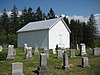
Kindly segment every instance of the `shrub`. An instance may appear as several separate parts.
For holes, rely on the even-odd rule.
[[[7,56],[6,52],[0,52],[0,61],[2,61],[6,59],[6,54]]]

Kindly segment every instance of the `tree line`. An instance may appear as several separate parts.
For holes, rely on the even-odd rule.
[[[25,8],[21,11],[23,13],[19,15],[18,10],[16,6],[17,5],[14,5],[11,11],[11,13],[9,17],[6,10],[7,9],[4,9],[1,16],[0,17],[0,43],[1,45],[6,44],[12,44],[16,45],[17,43],[17,36],[16,31],[24,26],[30,22],[41,21],[41,20],[50,19],[56,18],[54,10],[51,7],[49,10],[47,14],[46,14],[42,11],[40,7],[37,8],[36,11],[33,11],[31,7],[27,8],[29,9]],[[85,43],[87,47],[89,47],[98,46],[97,42],[95,45],[94,46],[95,40],[96,41],[98,41],[96,35],[97,31],[97,27],[94,15],[92,14],[89,19],[87,23],[86,22],[82,22],[79,20],[75,20],[73,19],[69,21],[68,18],[64,17],[64,19],[69,28],[70,28],[71,32],[71,46],[72,48],[76,46],[76,44],[83,43]]]

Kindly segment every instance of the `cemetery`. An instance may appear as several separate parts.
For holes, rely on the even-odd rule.
[[[0,58],[0,75],[100,75],[100,53],[94,55],[93,52],[94,54],[94,49],[92,50],[86,49],[86,51],[87,55],[85,56],[81,56],[79,55],[80,51],[81,50],[73,49],[68,49],[64,50],[64,52],[59,49],[60,50],[55,50],[56,52],[56,54],[53,54],[53,50],[50,49],[48,53],[46,47],[42,48],[41,49],[37,47],[37,50],[34,46],[33,48],[31,47],[27,47],[26,52],[23,50],[26,48],[22,47],[24,48],[14,48],[14,46],[13,45],[9,45],[8,48],[9,49],[3,49],[0,53],[0,54],[5,53],[6,55],[4,60],[1,60],[1,55]],[[97,47],[97,51],[100,51],[99,47],[98,49]],[[15,53],[15,49],[16,51],[16,56]],[[49,53],[49,57],[47,56]],[[9,46],[10,46],[12,47],[9,48]],[[26,60],[27,59],[29,60]]]

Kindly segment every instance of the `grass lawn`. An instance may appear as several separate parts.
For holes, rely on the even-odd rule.
[[[79,51],[77,49],[76,52],[76,58],[69,58],[69,62],[71,69],[71,70],[67,72],[64,72],[63,68],[62,70],[62,59],[55,58],[57,57],[57,55],[53,55],[52,52],[52,50],[49,51],[50,55],[49,53],[48,63],[49,75],[100,75],[100,56],[94,56],[93,57],[92,52],[91,50],[87,50],[87,54],[88,54],[87,56],[89,59],[90,68],[82,68],[81,65],[81,58],[83,57],[79,56],[78,55]],[[27,60],[23,59],[25,58],[25,53],[24,53],[22,48],[15,48],[17,52],[17,53],[14,60],[9,61],[5,60],[6,61],[0,61],[0,75],[11,75],[11,69],[12,63],[17,62],[22,62],[23,64],[24,74],[27,75],[35,75],[37,74],[33,71],[37,70],[37,69],[39,66],[40,55],[34,55],[34,48],[33,51],[33,56],[32,60]],[[40,51],[40,53],[44,50],[42,49],[38,50]],[[67,53],[69,57],[69,49],[67,52]],[[3,50],[3,52],[7,52],[7,50]]]

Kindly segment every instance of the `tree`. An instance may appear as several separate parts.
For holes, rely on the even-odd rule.
[[[97,32],[98,31],[96,22],[95,17],[92,13],[91,15],[88,22],[87,21],[88,29],[88,34],[89,32],[88,41],[88,45],[89,47],[93,47],[94,43],[94,40],[96,36]]]
[[[27,16],[27,12],[28,12],[26,8],[25,7],[22,11],[22,15],[20,16],[19,20],[21,27],[20,28],[27,24],[28,23],[27,18],[28,20]]]
[[[10,29],[10,34],[15,34],[16,32],[20,27],[18,15],[18,12],[16,6],[14,5],[12,10],[11,13],[12,11],[10,19],[11,23],[10,22],[10,27],[11,31]]]
[[[47,16],[48,19],[56,18],[55,15],[55,13],[53,9],[51,7],[50,9]]]
[[[2,16],[1,14],[0,22],[0,26],[1,32],[4,30],[7,36],[8,33],[9,35],[9,30],[10,26],[9,28],[10,22],[10,20],[6,11],[6,9],[4,9],[3,12]]]
[[[35,21],[38,21],[43,20],[43,14],[41,9],[38,5],[38,7],[35,13]]]
[[[34,12],[32,12],[32,8],[30,8],[32,7],[28,8],[26,16],[27,17],[26,20],[27,18],[27,23],[35,21],[34,20]]]
[[[8,15],[6,11],[6,8],[5,10],[4,8],[3,13],[0,18],[0,44],[7,44],[8,43],[8,39],[7,35],[9,34],[9,30],[10,26],[9,28],[10,22]]]

